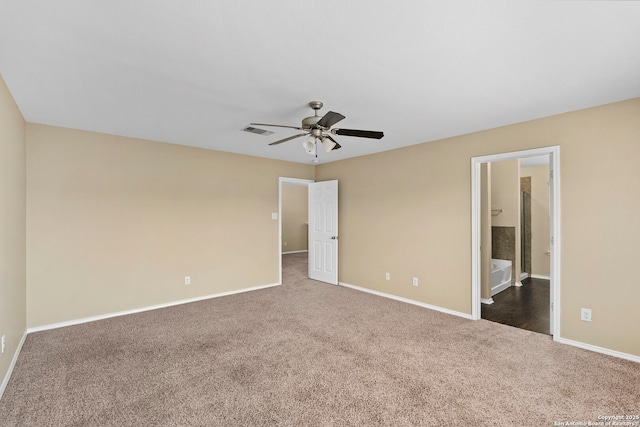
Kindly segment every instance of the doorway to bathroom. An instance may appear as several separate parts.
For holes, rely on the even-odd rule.
[[[560,233],[559,210],[559,146],[472,158],[472,318],[477,319],[483,318],[555,336],[559,335],[559,301]]]

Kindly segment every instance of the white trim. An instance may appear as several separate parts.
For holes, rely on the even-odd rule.
[[[482,304],[490,305],[494,303],[494,302],[493,298],[487,298],[489,299],[483,298],[480,299],[480,300]]]
[[[511,285],[510,281],[505,281],[507,282],[502,283],[491,289],[490,294],[491,292],[491,296],[493,296],[511,287]],[[482,299],[481,297],[481,301],[482,303]]]
[[[529,273],[525,272],[521,272],[520,277],[520,279],[521,281],[529,277]]]
[[[640,356],[638,356],[609,349],[568,339],[559,337],[554,339],[554,341],[563,344],[569,345],[580,348],[599,353],[615,357],[632,361],[640,364]]]
[[[282,255],[289,254],[301,253],[305,253],[309,251],[307,250],[296,250],[298,251],[294,251],[282,252]]]
[[[550,280],[550,276],[549,275],[545,275],[531,274],[531,278],[542,279],[546,280]]]
[[[481,244],[481,226],[480,222],[481,218],[480,211],[481,213],[481,162],[477,161],[472,156],[471,161],[471,232],[472,257],[471,262],[472,275],[471,292],[472,302],[471,307],[472,311],[471,316],[473,320],[477,320],[481,318],[481,295],[480,291],[481,285],[481,268],[480,253],[479,249]]]
[[[522,281],[516,281],[513,286],[517,287],[521,287],[524,285],[520,282]]]
[[[282,188],[283,184],[289,185],[308,186],[309,182],[310,183],[316,182],[314,180],[302,179],[297,178],[279,177],[278,186],[278,250],[279,254],[278,258],[279,284],[282,284],[282,254],[283,256],[282,247]]]
[[[1,399],[12,374],[13,370],[15,366],[26,338],[28,332],[25,331],[17,347],[13,357],[6,374],[0,386],[0,399]]]
[[[349,284],[342,282],[338,282],[339,285],[360,291],[391,299],[406,303],[441,312],[453,315],[467,319],[472,320],[471,315],[466,313],[456,311],[441,307],[428,304],[398,296],[377,291]]]
[[[560,220],[561,216],[560,205],[560,146],[550,146],[535,149],[481,156],[471,158],[471,219],[472,231],[471,235],[472,253],[471,265],[472,269],[471,291],[472,303],[472,317],[475,321],[481,318],[480,283],[481,270],[480,259],[480,212],[481,182],[480,171],[482,163],[494,162],[504,160],[517,159],[540,156],[549,156],[549,167],[550,173],[553,177],[550,181],[550,206],[551,236],[553,240],[551,247],[551,282],[550,303],[553,315],[550,321],[551,332],[555,340],[560,337],[560,280],[561,276],[560,271]]]
[[[27,333],[37,332],[86,323],[116,317],[139,313],[184,304],[231,295],[252,291],[264,289],[281,285],[279,283],[265,285],[214,294],[166,303],[117,312],[83,318],[35,327],[27,329]]]
[[[549,164],[550,184],[549,188],[550,194],[550,229],[551,236],[550,253],[550,276],[551,293],[550,297],[552,306],[551,332],[554,338],[559,338],[561,335],[561,295],[560,291],[561,277],[561,229],[560,225],[561,213],[560,193],[561,189],[560,180],[560,149],[558,145],[549,155],[550,160]]]

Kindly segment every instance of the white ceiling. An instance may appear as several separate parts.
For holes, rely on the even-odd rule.
[[[304,138],[269,147],[267,143],[296,134],[296,130],[268,128],[276,133],[267,137],[241,131],[252,121],[299,126],[301,118],[313,114],[307,103],[316,99],[325,103],[322,113],[332,110],[347,116],[337,127],[385,131],[383,140],[336,136],[344,148],[328,153],[318,152],[320,163],[392,149],[640,96],[640,2],[527,1],[323,0],[216,0],[0,0],[0,71],[27,121],[135,137],[305,163],[313,160],[301,147]]]

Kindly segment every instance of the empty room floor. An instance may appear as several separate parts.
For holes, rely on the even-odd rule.
[[[354,290],[307,279],[305,254],[284,257],[283,285],[104,320],[29,334],[0,403],[0,424],[4,426],[153,426],[306,425],[401,426],[408,425],[539,426],[572,421],[597,421],[600,414],[636,414],[640,392],[640,364],[557,343],[548,336],[483,320],[474,321]]]

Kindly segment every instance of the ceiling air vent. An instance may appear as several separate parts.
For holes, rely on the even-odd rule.
[[[248,126],[243,129],[244,131],[252,133],[261,135],[266,136],[273,134],[274,132],[262,129],[257,128],[250,126]]]

